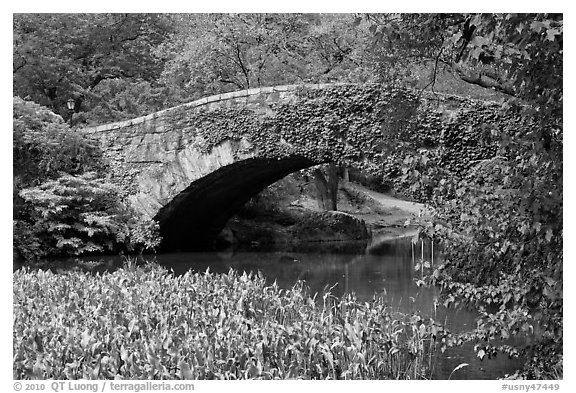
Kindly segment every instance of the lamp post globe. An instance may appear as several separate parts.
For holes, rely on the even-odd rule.
[[[67,107],[70,112],[70,125],[72,128],[73,113],[75,105],[75,100],[71,98],[67,100]]]

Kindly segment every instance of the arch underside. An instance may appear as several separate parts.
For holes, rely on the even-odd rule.
[[[193,182],[183,191],[161,209],[154,218],[160,224],[160,232],[163,239],[161,247],[163,251],[171,251],[180,250],[184,251],[203,250],[211,248],[216,237],[224,227],[231,216],[235,213],[251,198],[270,185],[293,172],[319,164],[304,157],[295,156],[282,159],[252,158],[237,162],[223,167]]]

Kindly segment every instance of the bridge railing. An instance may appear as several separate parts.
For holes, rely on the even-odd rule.
[[[325,83],[321,84],[296,84],[253,88],[244,90],[218,94],[206,97],[187,103],[182,104],[143,116],[132,119],[96,126],[86,128],[85,131],[89,133],[95,133],[108,131],[118,129],[152,120],[161,117],[166,113],[176,109],[187,108],[194,108],[199,107],[213,103],[263,94],[269,94],[279,92],[295,91],[302,88],[313,89],[321,89],[332,86],[339,86],[349,84],[347,83]]]

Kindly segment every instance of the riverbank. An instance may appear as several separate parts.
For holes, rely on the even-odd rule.
[[[239,213],[232,217],[219,237],[219,246],[247,246],[258,247],[263,245],[320,242],[369,240],[374,238],[383,239],[393,239],[412,235],[417,232],[417,221],[429,219],[431,212],[422,204],[399,199],[391,194],[378,192],[353,182],[343,182],[339,183],[338,202],[338,212],[324,211],[318,204],[313,183],[295,175],[285,178],[269,187],[247,204]]]

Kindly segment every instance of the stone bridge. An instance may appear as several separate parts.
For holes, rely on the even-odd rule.
[[[352,162],[364,169],[369,169],[381,159],[383,145],[388,142],[386,130],[407,127],[417,119],[416,108],[431,100],[404,90],[387,89],[377,85],[322,84],[318,85],[294,85],[258,88],[212,96],[131,120],[89,128],[86,132],[98,141],[111,165],[112,181],[121,186],[133,208],[159,223],[164,249],[196,249],[209,244],[221,230],[232,215],[253,196],[269,185],[293,172],[329,161]],[[470,106],[470,100],[444,96],[444,111],[449,106],[455,111]]]

